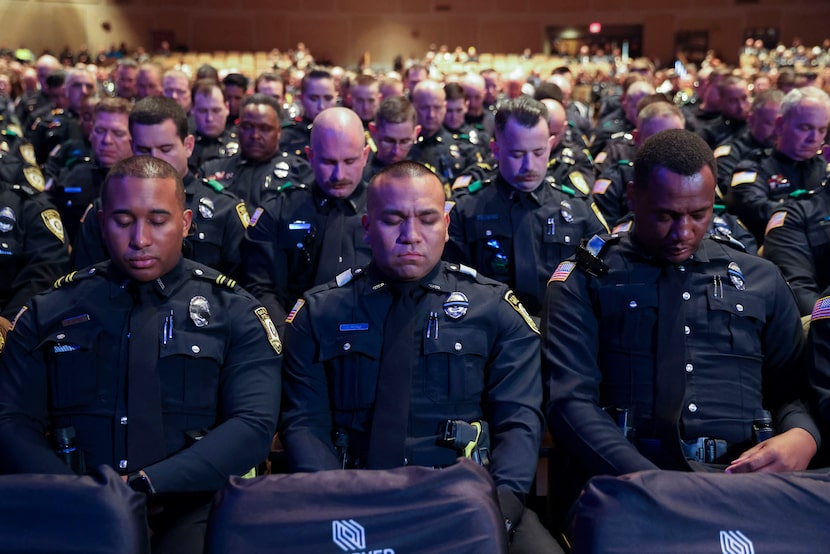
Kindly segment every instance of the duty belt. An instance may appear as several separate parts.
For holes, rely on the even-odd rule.
[[[687,459],[703,463],[713,463],[727,453],[728,445],[727,441],[708,437],[701,437],[691,441],[681,441],[681,447]]]

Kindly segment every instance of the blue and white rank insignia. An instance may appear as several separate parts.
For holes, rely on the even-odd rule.
[[[444,311],[447,316],[453,319],[459,319],[465,316],[469,307],[469,302],[467,296],[460,292],[456,291],[450,294],[443,305]]]
[[[728,275],[731,281],[735,287],[739,290],[745,290],[745,281],[740,268],[736,262],[730,262],[727,269]]]

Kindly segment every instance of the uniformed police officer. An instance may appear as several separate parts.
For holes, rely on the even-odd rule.
[[[804,336],[792,293],[778,270],[766,260],[746,254],[725,241],[706,237],[714,202],[715,162],[708,144],[687,130],[666,130],[645,141],[635,161],[635,178],[628,195],[635,215],[632,233],[592,238],[575,260],[560,263],[549,283],[543,316],[543,370],[547,397],[546,412],[553,438],[571,464],[560,484],[580,483],[592,475],[617,475],[654,468],[684,470],[716,466],[729,472],[805,470],[820,440],[815,424],[801,401],[807,374],[798,361]],[[759,443],[753,433],[753,422],[764,417],[762,410],[769,410],[777,435]]]
[[[311,130],[312,124],[317,115],[325,109],[336,106],[338,98],[333,77],[328,71],[318,69],[308,72],[303,78],[298,96],[303,109],[303,114],[293,119],[282,131],[279,144],[281,150],[300,157],[304,156],[306,146],[310,145]]]
[[[446,107],[443,125],[445,129],[449,131],[455,141],[466,141],[473,145],[478,151],[483,160],[490,155],[490,135],[466,122],[466,114],[470,105],[465,90],[459,83],[451,82],[444,85],[446,100]]]
[[[630,134],[636,126],[637,116],[637,106],[640,100],[647,96],[655,93],[655,89],[650,83],[640,80],[636,80],[627,87],[621,101],[621,113],[612,115],[598,124],[591,142],[591,154],[602,160],[601,152],[606,148],[613,137],[617,140],[630,140],[630,137],[626,137],[626,133]]]
[[[423,80],[416,85],[412,94],[412,103],[415,108],[421,130],[419,137],[409,154],[410,159],[424,163],[438,175],[445,187],[445,191],[449,196],[449,187],[464,169],[481,161],[481,156],[475,146],[466,141],[455,140],[443,126],[446,109],[446,96],[442,84],[431,80]]]
[[[740,135],[746,127],[749,108],[749,94],[747,82],[742,78],[734,76],[728,76],[719,83],[718,96],[719,116],[700,129],[699,132],[706,142],[713,148]]]
[[[490,424],[489,469],[497,487],[503,512],[515,530],[511,552],[556,552],[560,550],[530,510],[523,510],[521,501],[533,481],[541,436],[540,390],[537,329],[515,295],[506,286],[482,277],[470,268],[440,262],[449,222],[440,181],[423,165],[406,161],[387,167],[371,181],[364,225],[366,238],[372,249],[371,265],[343,272],[336,280],[307,292],[287,317],[285,399],[280,431],[293,471],[347,468],[387,468],[409,465],[441,467],[452,464],[460,453],[441,439],[447,420]]]
[[[176,168],[149,155],[126,159],[115,166],[103,188],[100,219],[112,261],[59,279],[53,290],[33,298],[17,316],[0,364],[0,470],[4,473],[40,473],[71,474],[74,470],[55,452],[61,437],[70,437],[89,469],[104,463],[113,467],[132,488],[147,494],[154,553],[202,552],[207,513],[212,495],[231,475],[243,475],[266,457],[276,424],[280,400],[281,342],[266,310],[224,274],[181,258],[181,241],[188,233],[192,211],[185,209],[183,184]]]
[[[771,155],[764,154],[743,161],[738,164],[731,178],[731,186],[724,200],[728,209],[743,220],[760,245],[763,241],[764,230],[771,215],[791,194],[815,189],[825,184],[828,174],[828,163],[818,152],[825,138],[830,120],[830,99],[824,91],[815,87],[807,87],[793,90],[784,97],[779,114],[775,120],[776,144]]]
[[[548,277],[559,262],[572,255],[581,238],[608,231],[595,205],[545,175],[550,149],[554,139],[549,133],[547,110],[543,104],[524,95],[501,104],[496,114],[496,134],[492,147],[498,162],[498,176],[492,181],[476,182],[455,191],[456,204],[451,213],[450,236],[444,259],[469,265],[489,277],[510,285],[531,314],[539,314]]]
[[[239,153],[227,158],[216,159],[206,163],[200,172],[205,178],[218,181],[226,188],[244,201],[250,212],[264,203],[269,196],[277,194],[284,185],[308,183],[313,178],[310,166],[305,160],[292,153],[280,150],[280,130],[281,106],[273,97],[262,94],[255,94],[245,98],[242,102],[239,121]]]
[[[92,157],[83,159],[64,169],[54,181],[47,194],[56,206],[64,223],[69,244],[73,244],[79,232],[82,217],[90,204],[98,198],[101,186],[110,168],[117,162],[132,155],[132,147],[128,119],[132,104],[123,98],[106,98],[96,105],[91,139]]]
[[[549,133],[553,139],[546,172],[546,176],[551,177],[558,183],[575,191],[580,196],[588,196],[595,181],[592,161],[588,150],[569,140],[569,124],[564,106],[558,100],[548,98],[541,100],[548,110]]]
[[[241,263],[239,248],[248,220],[248,214],[243,202],[216,182],[196,178],[188,172],[187,161],[193,146],[193,136],[187,133],[187,119],[183,110],[173,99],[155,96],[137,102],[129,117],[129,126],[134,154],[155,156],[176,167],[184,183],[186,207],[192,211],[192,224],[183,249],[185,257],[233,276],[238,270]],[[73,264],[78,269],[106,260],[107,256],[99,227],[88,211],[79,238],[73,245]],[[99,209],[101,201],[97,201],[93,212]]]
[[[230,157],[239,152],[239,138],[235,127],[227,128],[228,108],[228,103],[222,87],[212,80],[197,81],[193,88],[193,105],[192,114],[195,125],[193,152],[188,161],[189,170],[196,174],[205,163],[214,159]]]
[[[286,187],[281,194],[271,198],[254,212],[243,243],[243,286],[262,301],[275,318],[285,313],[301,294],[313,286],[327,282],[346,269],[363,265],[369,261],[370,253],[364,241],[360,222],[365,211],[366,185],[362,178],[368,152],[360,119],[354,112],[337,106],[321,112],[314,121],[311,144],[307,152],[316,179],[309,185],[299,184]]]
[[[364,180],[368,181],[383,168],[393,163],[407,159],[408,155],[420,132],[421,127],[417,123],[417,115],[411,102],[403,95],[386,98],[381,102],[375,116],[375,120],[369,123],[369,129],[377,151],[370,152],[369,159],[364,170]]]

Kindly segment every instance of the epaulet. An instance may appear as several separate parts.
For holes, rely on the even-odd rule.
[[[215,270],[205,267],[197,267],[192,269],[192,275],[196,278],[211,282],[219,286],[232,290],[236,290],[238,285],[237,281]]]
[[[724,233],[720,232],[710,233],[709,237],[719,243],[729,246],[734,249],[744,252],[746,251],[745,245],[733,237],[729,234]]]
[[[624,131],[620,131],[611,135],[611,139],[617,140],[618,139],[624,139],[629,141],[633,141],[633,136],[631,133]]]
[[[622,166],[626,166],[633,167],[634,165],[633,161],[625,159],[622,159],[617,161],[617,165]]]
[[[35,196],[41,192],[28,184],[24,183],[16,183],[11,186],[11,190],[15,190],[28,196]]]
[[[222,192],[225,188],[220,182],[214,179],[201,179],[202,184],[207,186],[217,192]]]
[[[574,189],[566,185],[557,182],[553,176],[547,176],[545,179],[551,187],[564,193],[574,197],[577,196],[577,191]]]
[[[363,268],[350,269],[345,270],[339,274],[334,278],[334,284],[339,288],[344,286],[353,280],[353,279],[361,277],[366,274]]]
[[[451,271],[464,274],[469,276],[475,279],[479,276],[476,270],[463,264],[457,264],[451,263],[447,264],[447,268]]]
[[[575,258],[578,266],[591,275],[598,277],[604,275],[609,269],[601,257],[604,252],[612,245],[620,241],[621,234],[612,234],[604,236],[595,235],[589,239],[583,241],[577,248]]]
[[[789,194],[788,197],[794,199],[808,199],[816,192],[814,191],[820,189],[811,190],[801,189],[797,189]]]
[[[58,278],[53,284],[53,288],[57,289],[69,284],[93,277],[97,274],[101,274],[100,268],[96,265],[83,272],[74,271]]]

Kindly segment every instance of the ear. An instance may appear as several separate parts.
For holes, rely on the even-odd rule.
[[[185,139],[183,143],[189,159],[194,149],[195,145],[195,138],[192,134],[188,134]]]
[[[313,151],[310,146],[308,146],[308,145],[304,147],[304,151],[309,162],[309,163],[313,163],[313,157],[314,159]]]
[[[361,220],[361,226],[363,227],[364,231],[364,242],[368,243],[368,234],[370,225],[369,221],[368,216],[367,214],[363,214]]]
[[[413,137],[413,141],[417,140],[417,139],[420,135],[422,130],[422,126],[417,124],[414,128]]]
[[[628,181],[626,184],[626,200],[629,210],[633,212],[635,209],[636,204],[635,197],[635,193],[634,186],[632,181]]]
[[[193,213],[190,209],[183,210],[182,219],[183,226],[182,233],[182,238],[186,238],[188,236],[192,221],[192,217]]]

